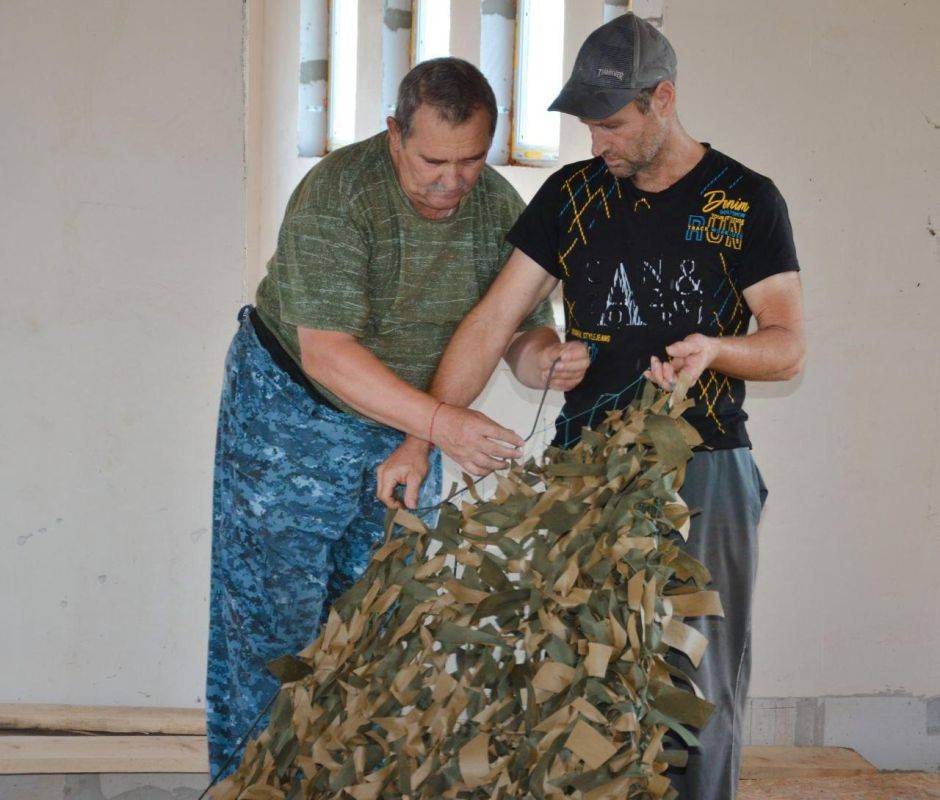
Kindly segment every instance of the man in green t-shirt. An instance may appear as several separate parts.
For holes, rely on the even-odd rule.
[[[440,497],[440,448],[471,473],[484,474],[519,453],[521,438],[476,411],[441,405],[425,392],[451,334],[496,278],[511,249],[504,237],[524,207],[513,187],[484,161],[495,129],[496,109],[493,92],[479,71],[464,61],[448,58],[421,63],[404,78],[388,131],[328,155],[303,178],[290,199],[267,274],[258,288],[255,309],[246,306],[227,358],[219,420],[215,470],[207,709],[210,761],[214,775],[234,765],[225,761],[277,685],[265,670],[268,660],[299,651],[314,638],[332,602],[361,575],[373,544],[381,538],[385,508],[377,498],[376,469],[395,451],[383,474],[382,491],[389,495],[396,482],[405,483],[405,503],[431,505]],[[552,326],[550,310],[544,303],[523,322],[504,356],[523,384],[543,388],[553,362],[552,387],[563,391],[578,383],[589,363],[583,344],[561,344]]]

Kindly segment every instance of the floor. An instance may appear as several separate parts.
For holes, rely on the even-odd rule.
[[[0,775],[0,800],[196,800],[205,786],[205,778],[195,774],[87,774],[78,775]],[[933,800],[940,797],[940,775],[919,773],[891,773],[848,777],[837,777],[748,780],[742,781],[737,800]]]
[[[758,780],[742,781],[736,800],[933,800],[940,797],[940,775],[921,773],[879,773],[881,774],[841,778],[837,777]]]

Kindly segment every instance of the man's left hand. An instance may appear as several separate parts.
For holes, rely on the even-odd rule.
[[[569,341],[556,343],[544,348],[539,354],[538,366],[543,388],[551,372],[551,381],[550,388],[559,391],[569,391],[580,383],[590,365],[589,351],[581,341]],[[551,369],[554,362],[554,370]]]
[[[674,389],[677,381],[682,378],[687,386],[693,386],[705,370],[709,367],[716,357],[719,343],[715,338],[696,333],[666,347],[666,353],[670,356],[669,361],[664,362],[653,355],[650,368],[644,375],[663,389],[670,391]]]

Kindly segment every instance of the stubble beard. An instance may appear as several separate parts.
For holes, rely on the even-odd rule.
[[[632,178],[638,173],[652,166],[660,154],[665,142],[667,131],[664,127],[655,131],[639,143],[638,153],[631,158],[625,156],[615,159],[614,166],[607,162],[608,169],[616,178]]]

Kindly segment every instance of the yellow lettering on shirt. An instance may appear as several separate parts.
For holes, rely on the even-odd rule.
[[[605,343],[609,343],[612,337],[608,334],[604,334],[586,331],[575,328],[571,328],[569,331],[570,335],[583,340],[594,341]]]
[[[709,213],[718,209],[745,212],[749,211],[749,202],[739,199],[727,198],[725,190],[720,189],[708,191],[704,194],[706,201],[702,209],[702,213]]]

